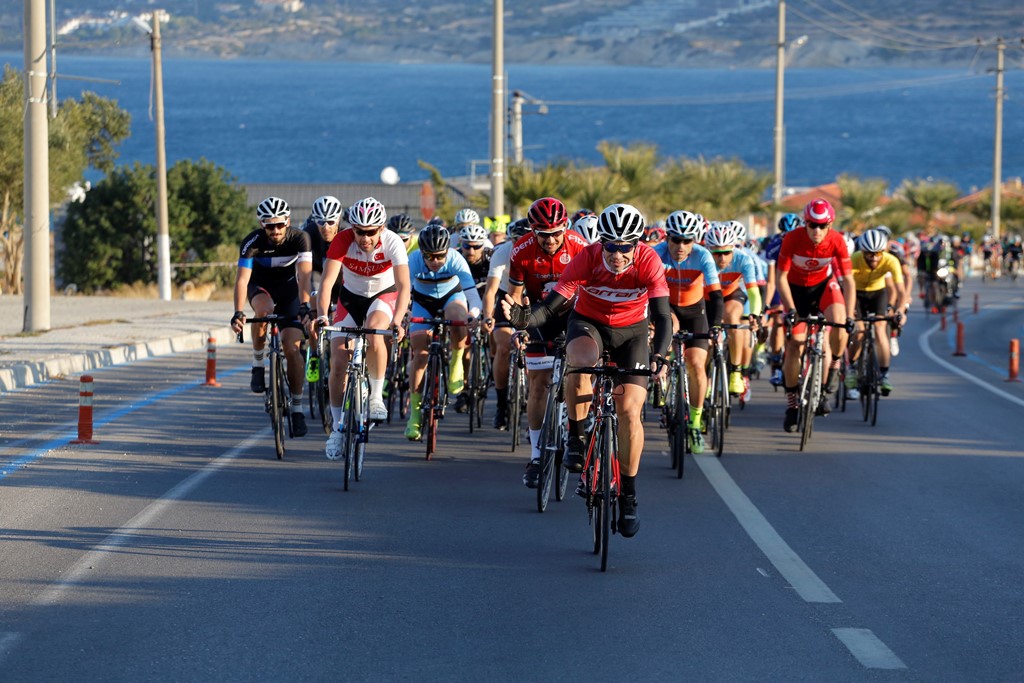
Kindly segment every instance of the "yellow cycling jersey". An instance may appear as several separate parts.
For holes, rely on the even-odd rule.
[[[851,258],[853,277],[857,291],[866,291],[871,292],[880,290],[885,288],[885,276],[890,274],[895,284],[902,284],[903,280],[901,266],[897,258],[889,252],[883,252],[881,261],[875,269],[871,269],[866,263],[863,251],[856,251]]]
[[[407,254],[411,255],[414,251],[418,250],[418,234],[413,234],[410,239],[406,242],[406,246]]]

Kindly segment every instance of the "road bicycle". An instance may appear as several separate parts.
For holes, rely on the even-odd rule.
[[[523,419],[526,413],[527,389],[527,383],[525,359],[525,347],[529,340],[528,335],[524,332],[515,332],[511,338],[508,384],[508,429],[511,435],[511,451],[515,451],[523,439]]]
[[[864,332],[861,347],[861,352],[857,362],[857,380],[863,420],[875,426],[877,421],[878,407],[878,401],[882,394],[881,385],[881,373],[876,353],[876,335],[874,323],[885,321],[893,325],[897,325],[897,316],[877,316],[873,312],[864,317],[856,319],[864,324]]]
[[[736,396],[736,401],[742,411],[748,399],[749,387],[749,378],[745,378],[745,388],[744,392]],[[725,330],[727,335],[736,330],[750,330],[751,326],[748,324],[723,324],[720,326]],[[726,415],[725,426],[728,427],[731,421],[731,410],[732,396],[729,397]],[[752,333],[749,337],[749,343],[753,349],[754,337]],[[724,352],[728,355],[728,344],[724,348]],[[728,374],[726,378],[728,381]]]
[[[442,420],[449,401],[447,385],[449,358],[449,339],[448,328],[454,326],[467,326],[466,320],[451,320],[440,318],[412,317],[408,322],[416,324],[426,324],[430,326],[431,332],[427,361],[421,392],[421,432],[424,438],[426,451],[425,456],[428,461],[436,451],[438,422]]]
[[[699,429],[700,425],[693,425],[690,420],[690,392],[687,369],[685,361],[685,353],[688,343],[697,339],[710,339],[712,335],[705,333],[695,333],[684,331],[672,335],[672,355],[669,367],[665,403],[662,409],[662,424],[667,430],[671,466],[676,472],[677,478],[683,478],[685,455],[691,452],[689,437],[690,429]]]
[[[469,430],[471,434],[482,426],[482,415],[490,380],[489,338],[485,328],[479,322],[471,327],[470,334],[470,355],[469,366],[464,390],[467,403],[467,410],[469,418]]]
[[[620,489],[620,467],[618,459],[618,423],[614,402],[614,382],[617,377],[632,376],[644,376],[649,377],[654,373],[649,369],[627,369],[618,367],[609,361],[606,352],[600,366],[569,369],[565,374],[587,374],[596,376],[593,386],[592,410],[595,424],[587,437],[584,466],[577,491],[585,500],[588,519],[591,528],[594,554],[600,554],[600,568],[602,572],[607,570],[610,535],[617,532],[617,494]]]
[[[815,414],[822,399],[825,368],[824,329],[835,325],[827,321],[823,314],[817,314],[795,318],[795,324],[807,323],[807,336],[800,362],[801,373],[799,385],[798,430],[801,435],[800,450],[804,450],[812,435]]]
[[[318,333],[315,340],[311,340],[307,350],[306,375],[309,392],[309,413],[311,420],[320,421],[326,434],[330,434],[333,429],[333,418],[331,413],[329,383],[331,360],[330,335],[322,328]]]
[[[724,334],[718,334],[713,330],[710,336],[709,351],[709,390],[705,400],[704,414],[711,448],[719,458],[723,452],[725,431],[729,424],[731,411],[731,404],[728,389],[728,379],[726,359],[727,340]]]
[[[538,446],[540,453],[540,480],[537,489],[537,510],[542,513],[546,510],[552,488],[554,488],[556,501],[563,501],[566,490],[569,472],[562,465],[567,433],[567,410],[564,400],[565,340],[562,334],[548,345],[555,350],[551,379]]]
[[[396,342],[391,344],[385,385],[387,391],[386,402],[388,415],[387,422],[390,423],[397,403],[399,417],[404,420],[408,417],[410,394],[410,380],[408,372],[410,357],[409,337],[405,337],[400,343]]]
[[[265,399],[265,409],[270,418],[274,437],[277,458],[282,460],[285,453],[285,433],[290,439],[294,435],[289,402],[290,393],[286,370],[286,362],[281,337],[279,322],[286,320],[284,316],[271,314],[264,317],[247,318],[246,324],[268,323],[266,351],[269,365],[269,380],[266,384]],[[244,330],[237,335],[238,343],[244,343]]]
[[[352,341],[351,356],[347,367],[345,387],[342,404],[342,416],[338,426],[343,438],[344,470],[344,490],[348,491],[351,478],[360,481],[362,476],[366,444],[373,425],[369,417],[369,387],[368,370],[365,363],[366,335],[373,334],[390,336],[394,333],[390,330],[357,327],[325,326],[324,330],[345,335]]]

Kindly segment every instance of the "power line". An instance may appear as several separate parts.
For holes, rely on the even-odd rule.
[[[773,91],[765,91],[701,97],[673,97],[620,100],[563,100],[559,101],[543,100],[548,106],[584,107],[695,106],[754,103],[774,100],[775,95]],[[786,91],[786,100],[805,100],[917,87],[925,87],[954,82],[984,78],[982,74],[963,74],[937,76],[915,79],[908,79],[818,88],[791,88]]]
[[[932,36],[911,31],[868,15],[845,4],[840,0],[831,0],[836,4],[865,19],[872,24],[888,33],[884,35],[878,35],[877,30],[827,8],[812,0],[803,0],[803,2],[832,18],[837,23],[846,25],[850,29],[861,33],[860,41],[875,44],[878,39],[887,41],[885,45],[894,48],[898,46],[910,50],[930,50],[955,49],[973,46],[975,40],[953,42]],[[915,40],[892,35],[892,32],[902,32],[914,36]],[[810,21],[814,21],[795,8],[794,12]],[[921,42],[921,39],[933,42],[930,43]],[[820,27],[821,23],[815,23]]]
[[[863,36],[865,30],[863,26],[857,24],[818,5],[811,0],[803,0],[808,4],[815,6],[821,11],[836,19],[837,23],[846,24],[850,30],[846,31],[838,30],[805,13],[796,7],[790,6],[791,11],[812,25],[822,30],[848,40],[876,47],[906,52],[929,51],[951,49],[961,49],[975,45],[974,41],[962,43],[950,43],[943,45],[927,46],[906,41],[901,44],[896,40],[890,37],[883,37],[881,43],[877,35],[869,33]]]

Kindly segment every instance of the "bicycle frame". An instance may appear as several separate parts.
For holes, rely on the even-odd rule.
[[[427,352],[427,362],[421,387],[421,424],[425,427],[426,459],[430,460],[436,451],[437,429],[437,421],[443,418],[448,402],[447,377],[448,367],[448,341],[447,328],[454,326],[464,326],[468,324],[466,320],[449,320],[441,318],[429,318],[415,317],[408,319],[410,323],[431,325],[430,340]]]
[[[285,318],[274,314],[268,316],[249,318],[246,323],[254,324],[267,323],[268,327],[265,335],[267,340],[266,346],[270,369],[270,378],[266,385],[265,400],[265,409],[270,417],[275,440],[276,458],[282,459],[285,452],[285,425],[287,424],[288,437],[292,438],[292,429],[289,402],[290,393],[286,371],[286,364],[279,324]],[[244,343],[244,332],[239,332],[237,336],[239,343]]]

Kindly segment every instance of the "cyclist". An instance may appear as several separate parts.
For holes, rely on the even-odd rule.
[[[465,259],[472,275],[478,295],[482,300],[487,281],[493,248],[489,247],[488,234],[487,230],[480,225],[474,224],[469,224],[460,229],[460,242],[459,251]],[[465,392],[460,392],[457,397],[455,406],[456,412],[463,413],[468,409],[468,397]],[[470,355],[468,345],[465,354],[465,368],[469,367]]]
[[[458,249],[461,239],[460,232],[462,228],[471,225],[481,225],[481,220],[479,214],[473,209],[466,207],[456,212],[453,220],[453,224],[449,229],[452,248]],[[493,246],[488,240],[488,246],[493,248]]]
[[[316,199],[302,229],[309,236],[312,255],[312,272],[322,278],[323,269],[329,244],[339,232],[339,225],[342,215],[342,204],[336,197],[325,195]],[[340,283],[337,283],[332,294],[332,300],[336,299],[340,292]]]
[[[519,240],[513,248],[509,269],[510,294],[513,300],[525,302],[523,295],[531,302],[539,302],[554,286],[571,261],[588,246],[578,234],[568,231],[568,216],[562,201],[547,196],[532,203],[527,216],[533,234]],[[531,456],[523,476],[524,485],[534,489],[539,482],[540,466],[539,440],[551,377],[555,351],[548,344],[565,332],[569,311],[568,307],[558,315],[550,316],[545,325],[530,330],[531,342],[526,346],[527,386],[527,415],[531,447]]]
[[[1014,277],[1018,276],[1022,258],[1024,254],[1024,245],[1022,245],[1022,239],[1020,235],[1014,235],[1012,239],[1008,237],[1005,249],[1005,257],[1006,271]]]
[[[588,245],[562,274],[557,284],[544,300],[530,309],[519,305],[508,295],[502,306],[516,327],[541,327],[577,294],[578,298],[569,319],[566,337],[567,366],[588,367],[600,363],[603,349],[619,367],[646,369],[652,356],[648,332],[648,316],[654,322],[653,357],[662,365],[672,335],[671,316],[665,270],[658,255],[641,242],[645,220],[637,209],[627,204],[613,204],[602,211],[599,218],[601,244]],[[616,410],[619,419],[618,449],[621,477],[618,530],[624,537],[633,537],[638,530],[636,482],[644,441],[641,415],[647,392],[647,377],[622,376],[615,396]],[[584,421],[592,388],[590,376],[573,374],[566,377],[565,398],[569,416],[567,445],[564,464],[570,471],[581,472],[584,464]]]
[[[744,315],[745,306],[750,305],[750,311],[757,311],[746,316],[752,327],[761,311],[761,298],[757,282],[757,271],[752,259],[745,251],[735,249],[739,236],[734,226],[730,222],[712,223],[705,236],[705,246],[711,253],[717,269],[724,302],[723,321],[727,324],[735,325],[740,323]],[[728,347],[729,393],[735,395],[743,394],[745,390],[743,378],[743,352],[750,344],[750,330],[734,329],[728,334]]]
[[[783,239],[786,234],[797,228],[803,227],[802,217],[794,213],[788,213],[781,217],[778,224],[778,232],[770,238],[764,249],[764,255],[767,262],[766,295],[767,310],[772,326],[769,338],[769,359],[772,369],[772,374],[769,381],[774,386],[783,386],[782,364],[785,335],[783,320],[783,308],[776,284],[776,266]]]
[[[754,361],[754,350],[755,346],[751,338],[758,334],[762,321],[767,290],[767,262],[751,248],[747,246],[747,228],[741,221],[733,220],[728,223],[734,233],[735,245],[735,251],[745,255],[753,265],[759,297],[755,300],[748,294],[743,306],[742,315],[748,319],[750,330],[737,330],[745,340],[741,343],[741,381],[744,386],[744,391],[749,401],[750,377],[751,367]]]
[[[710,328],[721,328],[724,305],[717,267],[709,251],[699,244],[704,238],[706,222],[703,216],[687,211],[675,211],[666,218],[667,241],[654,248],[664,265],[674,328],[698,334],[707,334]],[[684,361],[686,366],[689,388],[690,446],[693,453],[703,453],[704,443],[701,432],[703,401],[707,391],[708,379],[706,369],[709,344],[707,339],[694,339],[686,344]]]
[[[530,234],[529,221],[524,218],[513,222],[508,226],[507,233],[508,239],[496,246],[492,252],[483,301],[484,323],[490,335],[494,354],[492,372],[495,387],[496,403],[495,413],[492,424],[494,428],[504,431],[507,427],[508,405],[508,382],[512,329],[500,305],[495,303],[502,301],[510,288],[508,268],[513,248],[519,239]]]
[[[231,319],[231,327],[237,333],[241,333],[246,320],[243,310],[244,301],[248,301],[257,318],[273,314],[285,317],[279,322],[291,399],[293,434],[304,437],[307,429],[301,407],[305,380],[304,361],[300,349],[303,337],[302,326],[310,311],[309,300],[311,288],[312,254],[307,232],[290,227],[290,209],[283,199],[271,195],[259,203],[256,212],[261,227],[245,237],[241,244],[234,293],[234,313]],[[250,387],[254,393],[264,393],[266,389],[264,361],[267,323],[252,324],[253,362]]]
[[[411,317],[439,317],[463,321],[479,315],[481,303],[469,266],[463,256],[451,247],[451,236],[447,229],[439,225],[427,225],[419,234],[420,249],[410,257],[409,266],[412,277],[412,300]],[[410,379],[411,392],[409,416],[405,432],[407,438],[414,441],[420,439],[422,390],[421,385],[427,363],[431,326],[425,323],[410,323],[411,358]],[[464,385],[463,355],[467,336],[465,327],[452,326],[450,330],[450,351],[447,389],[452,396],[462,392]]]
[[[666,237],[666,230],[659,224],[655,223],[646,229],[643,239],[644,243],[653,248],[664,241]]]
[[[816,410],[821,414],[829,413],[828,396],[838,388],[838,372],[854,315],[855,293],[849,254],[843,236],[831,229],[836,211],[826,199],[813,199],[804,209],[804,229],[790,231],[784,238],[776,266],[778,290],[788,319],[820,312],[833,325],[827,337],[832,356],[821,402]],[[787,403],[784,425],[785,431],[796,432],[798,419],[800,364],[806,340],[806,325],[794,325],[786,343],[783,370]],[[837,259],[839,274],[844,277],[842,287],[833,276],[832,267],[833,259]]]
[[[388,219],[387,228],[398,235],[404,244],[407,254],[410,254],[418,248],[418,240],[412,219],[407,214],[397,214],[392,216]]]
[[[873,313],[877,316],[885,316],[889,310],[897,311],[898,316],[909,307],[909,300],[903,287],[903,275],[898,259],[887,250],[888,241],[884,232],[879,229],[872,229],[862,234],[859,240],[860,249],[851,256],[852,273],[856,288],[856,311],[859,318]],[[887,324],[885,320],[875,323],[876,352],[879,365],[881,392],[887,397],[892,390],[892,385],[887,375],[891,361],[890,337]],[[863,337],[863,323],[858,321],[855,333],[850,343],[849,366],[846,377],[846,384],[850,398],[858,399],[857,389],[858,379],[856,369],[856,361],[860,354]]]
[[[408,260],[405,248],[397,234],[384,228],[387,220],[385,207],[371,196],[358,201],[350,207],[348,220],[353,226],[341,232],[331,243],[321,285],[317,298],[318,326],[327,324],[330,305],[330,290],[340,275],[343,283],[333,322],[343,327],[364,327],[378,329],[394,329],[397,341],[401,341],[405,331],[396,323],[402,320],[409,305],[410,287]],[[343,400],[349,355],[348,336],[331,334],[331,370],[329,381],[332,414],[335,426],[326,443],[326,455],[330,460],[342,457],[343,435],[338,429],[343,411]],[[382,396],[388,353],[384,337],[370,334],[367,339],[366,366],[369,382],[368,412],[371,421],[387,420],[387,410]]]
[[[572,231],[580,235],[589,245],[599,241],[598,224],[598,217],[592,213],[588,213],[575,220],[572,224]]]

